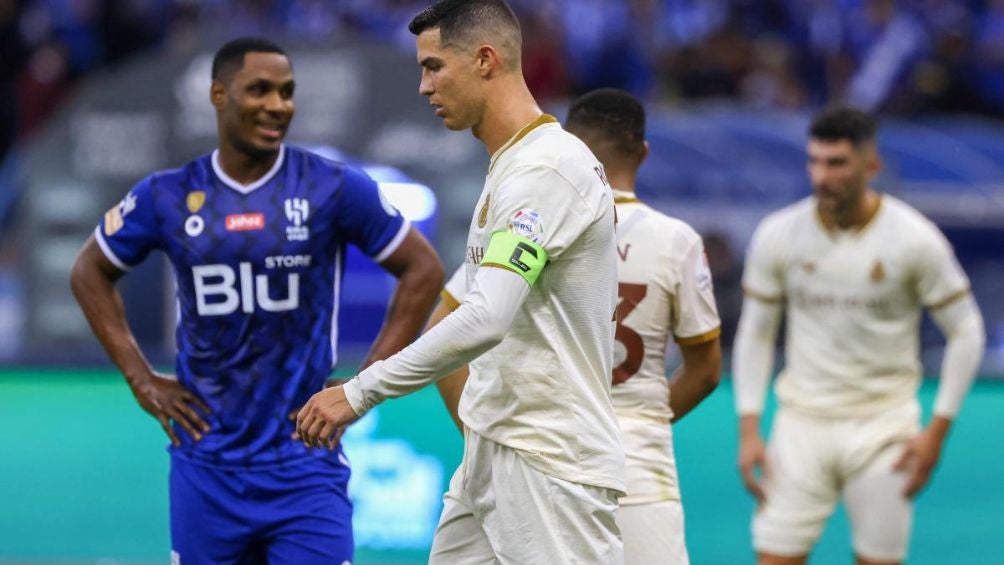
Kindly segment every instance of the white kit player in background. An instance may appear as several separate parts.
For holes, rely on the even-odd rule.
[[[875,141],[876,124],[870,115],[847,107],[832,107],[818,114],[810,125],[807,166],[814,195],[768,216],[757,228],[748,251],[743,281],[746,296],[734,349],[733,366],[740,423],[739,467],[748,490],[760,501],[752,522],[753,542],[761,564],[803,564],[840,497],[844,499],[851,524],[854,550],[858,565],[902,563],[906,556],[913,511],[912,499],[927,482],[938,461],[944,440],[980,365],[985,339],[982,320],[966,279],[947,240],[932,222],[898,199],[875,192],[869,184],[881,167]],[[922,369],[919,358],[919,324],[925,307],[947,338],[933,418],[922,430],[917,395]],[[785,365],[775,384],[780,406],[774,420],[769,445],[765,448],[760,435],[760,419],[773,362],[775,340],[782,310],[786,311]],[[763,466],[763,479],[760,483],[754,469]]]
[[[443,0],[418,15],[408,28],[417,35],[418,61],[422,68],[421,90],[449,130],[470,129],[492,155],[485,184],[471,220],[465,266],[467,292],[461,305],[399,355],[373,365],[344,385],[314,396],[298,416],[298,434],[310,445],[328,444],[336,429],[356,419],[383,400],[409,394],[470,361],[471,374],[459,403],[459,416],[466,428],[464,459],[451,482],[429,560],[436,565],[495,563],[519,565],[554,565],[578,563],[617,565],[623,562],[623,550],[615,517],[618,496],[624,492],[624,453],[609,393],[617,290],[613,198],[599,163],[580,140],[563,130],[554,117],[541,113],[522,76],[520,26],[504,0]]]
[[[715,389],[720,377],[721,354],[719,340],[720,322],[713,294],[711,275],[700,236],[686,223],[662,214],[638,200],[634,191],[637,172],[649,151],[645,136],[645,112],[641,103],[625,91],[602,89],[588,93],[572,103],[564,127],[581,138],[603,164],[614,194],[617,214],[619,305],[612,379],[612,398],[625,446],[627,495],[621,499],[618,514],[627,565],[682,565],[689,562],[684,535],[684,519],[670,422],[676,423]],[[671,338],[675,341],[683,361],[670,380],[666,379],[666,351]]]

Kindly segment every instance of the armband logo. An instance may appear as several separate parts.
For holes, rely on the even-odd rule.
[[[523,242],[519,242],[514,249],[512,254],[509,259],[509,263],[519,269],[524,273],[529,272],[532,267],[521,260],[523,252],[528,253],[534,257],[535,259],[538,258],[538,251],[528,244]]]

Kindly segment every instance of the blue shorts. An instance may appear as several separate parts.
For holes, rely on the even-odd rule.
[[[195,464],[178,457],[171,457],[170,483],[171,565],[294,565],[350,565],[353,553],[352,508],[347,492],[350,469],[331,458],[312,458],[295,464],[265,469],[218,469]]]

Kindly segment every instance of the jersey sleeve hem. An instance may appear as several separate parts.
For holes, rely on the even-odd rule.
[[[108,244],[101,232],[101,226],[97,226],[95,229],[95,238],[99,247],[108,260],[119,269],[125,272],[129,271],[132,267],[120,259],[114,252]]]
[[[380,263],[384,261],[398,249],[403,242],[409,231],[411,226],[410,221],[406,218],[405,218],[399,230],[387,245],[378,253],[373,258],[375,262]]]
[[[764,303],[771,304],[779,304],[783,302],[783,296],[772,296],[768,294],[759,292],[752,290],[747,286],[743,284],[742,290],[744,295]]]
[[[441,291],[440,295],[443,302],[451,311],[456,310],[460,305],[459,301],[455,296],[447,290],[445,289]]]
[[[683,337],[673,336],[676,343],[682,346],[696,345],[712,341],[720,336],[721,332],[721,327],[719,326],[707,332],[695,336]]]
[[[929,305],[924,306],[929,310],[937,310],[945,307],[963,298],[969,294],[971,289],[968,286],[960,290],[952,293],[940,300]]]

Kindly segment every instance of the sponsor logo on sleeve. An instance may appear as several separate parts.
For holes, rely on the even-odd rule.
[[[508,224],[508,232],[527,238],[537,244],[541,244],[544,238],[540,212],[528,209],[519,209],[511,218]]]
[[[225,227],[227,231],[251,231],[264,229],[265,225],[265,218],[263,213],[256,213],[233,214],[226,216]]]
[[[104,232],[106,236],[112,236],[124,227],[124,220],[127,215],[136,208],[137,201],[135,196],[130,192],[124,197],[122,201],[105,213]]]

